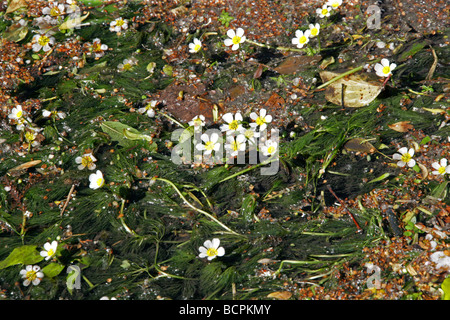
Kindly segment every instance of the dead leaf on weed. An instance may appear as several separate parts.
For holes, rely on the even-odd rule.
[[[328,85],[325,90],[325,98],[330,102],[337,105],[354,108],[362,107],[367,105],[373,101],[378,96],[382,89],[382,84],[380,83],[363,80],[361,76],[353,74],[337,80]],[[341,75],[339,73],[328,71],[322,71],[320,74],[321,78],[324,83]]]
[[[367,153],[372,153],[376,151],[376,148],[370,143],[365,139],[359,138],[353,138],[355,139],[351,139],[344,144],[344,146],[345,150],[349,151]]]
[[[12,168],[7,172],[14,172],[24,170],[37,165],[38,164],[42,162],[41,160],[34,160],[22,164],[13,168]]]
[[[414,126],[410,124],[410,121],[402,121],[391,124],[388,124],[388,127],[393,130],[399,132],[406,132],[414,128]]]

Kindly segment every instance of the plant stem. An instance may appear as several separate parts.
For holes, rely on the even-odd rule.
[[[274,161],[278,160],[278,158],[271,158],[267,160],[256,165],[245,169],[231,175],[225,178],[218,182],[220,183],[224,182],[235,177],[240,175],[257,168],[264,165],[268,164]]]
[[[282,51],[291,51],[300,52],[304,52],[304,49],[293,48],[285,47],[280,47],[282,46],[276,47],[272,47],[268,45],[259,43],[248,39],[245,40],[245,41],[258,46],[261,47],[263,47],[271,49],[271,48]]]

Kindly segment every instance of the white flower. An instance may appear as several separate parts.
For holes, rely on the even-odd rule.
[[[397,153],[393,154],[393,159],[395,160],[399,160],[396,164],[400,167],[404,167],[406,164],[410,167],[414,167],[416,163],[416,162],[412,157],[414,154],[414,150],[413,148],[407,149],[407,147],[403,147],[398,150],[399,153]]]
[[[26,268],[20,271],[20,275],[22,275],[22,278],[25,279],[23,283],[24,286],[28,286],[31,282],[34,285],[38,285],[44,276],[44,273],[40,271],[40,267],[36,265],[32,266],[33,265],[27,265]]]
[[[437,270],[442,269],[450,270],[450,257],[446,255],[443,251],[437,251],[430,255],[430,260],[436,264],[436,268]]]
[[[250,114],[250,118],[256,122],[248,124],[253,128],[255,128],[259,126],[259,131],[264,131],[267,127],[267,123],[269,123],[272,121],[272,117],[273,116],[265,114],[267,113],[266,109],[261,109],[260,112],[259,117],[257,113],[253,112]]]
[[[278,148],[278,143],[270,139],[266,141],[265,145],[261,146],[260,149],[263,154],[268,157],[269,156],[271,156],[275,154]]]
[[[65,10],[65,8],[64,4],[60,4],[54,1],[49,1],[48,3],[48,7],[45,7],[42,11],[43,14],[48,15],[52,17],[57,17],[64,14]]]
[[[110,31],[114,32],[119,33],[123,30],[126,30],[128,27],[128,20],[120,17],[110,23]]]
[[[49,116],[54,116],[55,118],[64,119],[66,115],[65,114],[64,112],[59,112],[55,110],[51,111],[44,109],[42,112],[42,116],[46,118],[51,117]]]
[[[237,28],[235,32],[233,29],[229,29],[227,32],[228,39],[225,39],[224,44],[227,46],[231,46],[231,50],[235,51],[235,50],[239,49],[239,45],[244,42],[245,42],[246,38],[244,35],[244,30],[241,28]]]
[[[55,38],[44,33],[42,34],[37,34],[33,36],[32,41],[32,49],[35,53],[36,52],[40,51],[41,49],[45,52],[49,51],[54,44],[55,42]]]
[[[40,252],[41,257],[45,257],[45,260],[48,260],[52,258],[56,253],[57,248],[58,246],[58,242],[56,241],[52,241],[52,243],[48,242],[44,244],[44,250]]]
[[[211,240],[206,240],[203,245],[199,247],[200,255],[199,253],[199,258],[206,258],[209,260],[211,260],[218,256],[222,256],[226,253],[223,247],[220,247],[220,240],[217,238],[215,238]]]
[[[144,107],[138,109],[138,112],[142,114],[146,113],[148,117],[154,117],[155,115],[155,108],[158,102],[154,100],[152,100]]]
[[[79,170],[83,170],[84,168],[88,168],[89,170],[93,170],[96,168],[96,164],[94,162],[98,161],[97,160],[92,154],[93,153],[87,153],[77,157],[76,156],[75,161],[78,165],[79,163],[78,168]]]
[[[295,31],[295,35],[296,37],[292,39],[292,44],[296,45],[298,48],[302,48],[303,46],[309,42],[309,37],[311,33],[311,31],[309,30],[307,30],[304,32],[300,30]]]
[[[200,51],[202,47],[202,43],[201,42],[198,38],[194,38],[192,43],[189,43],[189,52],[192,53],[196,53]]]
[[[205,126],[205,117],[202,115],[196,115],[189,123],[188,122],[189,126],[193,126],[195,128],[199,128]]]
[[[110,298],[106,296],[104,296],[99,299],[101,300],[118,300],[114,297]]]
[[[94,55],[95,59],[98,59],[104,55],[106,50],[108,50],[108,46],[105,44],[101,44],[101,40],[99,38],[95,38],[94,40],[93,38],[92,46],[91,44],[90,51],[95,54]]]
[[[8,118],[15,120],[18,120],[22,118],[23,116],[23,112],[22,107],[21,105],[17,105],[16,107],[12,109],[10,115],[9,113]]]
[[[132,69],[135,64],[136,66],[138,62],[136,58],[132,57],[129,59],[124,59],[122,63],[118,65],[119,72],[120,71],[128,71]]]
[[[28,127],[24,135],[26,142],[32,146],[35,147],[41,144],[40,143],[40,142],[36,140],[38,133],[38,132],[42,131],[42,128],[30,127]]]
[[[329,17],[330,15],[331,9],[332,11],[331,7],[326,4],[321,7],[323,8],[318,8],[316,9],[316,13],[318,14],[320,18]]]
[[[248,141],[252,144],[256,144],[256,137],[257,139],[260,135],[260,133],[255,131],[255,128],[257,127],[249,128],[242,128],[240,132],[246,139]]]
[[[25,125],[29,125],[31,123],[31,119],[28,117],[21,117],[16,120],[16,129],[19,130],[19,131],[24,129],[25,127]]]
[[[432,167],[436,170],[431,172],[434,174],[439,175],[443,175],[447,173],[449,173],[450,175],[450,165],[448,165],[448,162],[446,158],[442,158],[441,160],[440,158],[440,162],[436,162],[432,163]]]
[[[212,153],[212,151],[218,151],[220,148],[220,143],[218,143],[219,135],[216,133],[212,133],[209,137],[206,133],[201,135],[201,139],[205,144],[200,143],[196,145],[197,150],[205,151],[203,154],[208,155]]]
[[[240,151],[245,151],[246,143],[246,139],[244,135],[240,134],[235,138],[232,136],[227,136],[227,144],[225,144],[225,149],[230,151],[230,156],[232,157],[237,156]]]
[[[309,24],[310,37],[315,37],[319,35],[320,31],[320,26],[317,22],[316,24]]]
[[[89,177],[90,184],[89,187],[94,190],[102,187],[105,183],[102,172],[99,170],[97,170],[96,173],[91,174]]]
[[[325,4],[335,10],[336,9],[342,4],[342,0],[330,0]]]
[[[77,4],[75,0],[66,0],[66,6],[65,4],[66,10],[66,12],[70,14],[71,13],[73,13],[79,11],[80,9]]]
[[[394,63],[390,64],[388,60],[389,59],[383,59],[381,60],[381,64],[379,63],[376,64],[374,68],[374,69],[379,77],[387,77],[392,74],[391,72],[395,69],[397,65]]]
[[[222,118],[226,123],[221,126],[221,131],[226,131],[230,133],[237,133],[242,130],[242,127],[241,122],[243,119],[242,115],[239,112],[234,115],[234,118],[232,113],[228,113],[224,114]]]

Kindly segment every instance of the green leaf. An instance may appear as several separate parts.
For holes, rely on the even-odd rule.
[[[81,16],[74,15],[76,16],[72,18],[71,19],[69,15],[66,19],[59,27],[60,30],[74,29],[80,25],[82,21],[86,19],[89,15],[90,14],[89,11],[86,15],[79,17]]]
[[[37,245],[25,245],[14,249],[6,259],[0,262],[0,270],[16,264],[34,264],[39,262],[45,259],[39,253],[36,249],[37,249]]]
[[[444,294],[442,298],[444,300],[450,300],[450,276],[449,276],[442,282],[441,287],[441,288],[444,292]]]
[[[50,263],[42,269],[42,271],[46,277],[52,278],[60,274],[63,269],[64,269],[64,265],[62,265],[58,263]]]
[[[102,130],[110,136],[113,141],[117,141],[122,147],[129,148],[135,146],[136,144],[133,140],[129,139],[126,135],[130,136],[134,134],[136,135],[140,135],[139,131],[129,126],[119,122],[110,121],[106,121],[101,124]]]
[[[391,175],[388,173],[384,173],[384,174],[368,182],[368,183],[372,183],[376,182],[381,181],[389,177]]]

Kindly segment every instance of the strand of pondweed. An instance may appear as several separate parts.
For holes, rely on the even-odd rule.
[[[315,90],[319,90],[340,79],[344,77],[354,73],[363,69],[364,66],[362,64],[361,66],[354,68],[335,77],[324,83],[316,88]],[[376,63],[380,61],[381,59],[379,58],[368,63],[371,64]]]
[[[272,156],[272,157],[267,160],[260,163],[256,165],[245,169],[231,175],[218,182],[221,183],[233,178],[250,171],[262,166],[278,160],[280,159],[277,157]]]
[[[273,49],[281,51],[288,51],[303,52],[306,50],[304,49],[293,48],[278,46],[279,47],[274,47],[264,44],[260,43],[247,39],[244,41],[256,45],[260,47],[264,47],[269,49]]]
[[[178,194],[187,205],[194,210],[204,215],[218,224],[223,228],[229,232],[235,235],[242,236],[242,235],[232,230],[213,216],[207,212],[194,206],[186,199],[182,193],[175,184],[171,181],[167,179],[161,178],[156,177],[155,180],[163,181],[164,182],[170,185]]]

